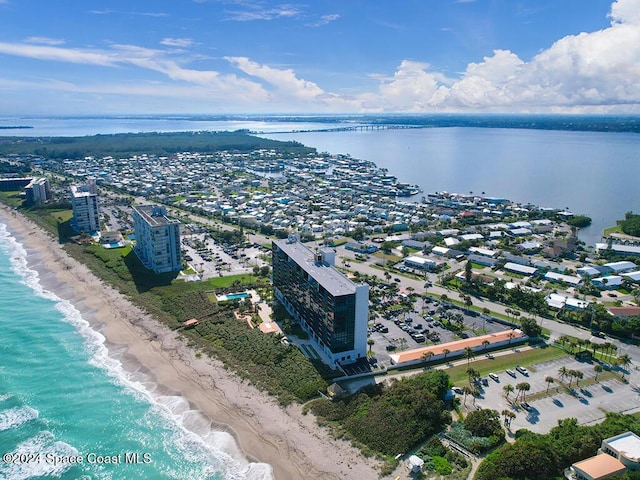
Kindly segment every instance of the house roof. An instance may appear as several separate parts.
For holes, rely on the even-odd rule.
[[[619,460],[608,454],[601,454],[573,464],[573,468],[581,471],[596,480],[625,470],[626,468]]]
[[[606,310],[612,315],[617,317],[621,317],[640,316],[640,307],[632,306],[624,306],[622,307],[607,307]]]

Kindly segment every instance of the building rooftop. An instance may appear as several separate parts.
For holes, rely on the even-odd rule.
[[[286,240],[276,240],[274,243],[280,248],[333,296],[341,296],[356,293],[356,285],[345,276],[333,267],[324,263],[316,262],[314,256],[314,252],[298,241],[292,241]]]
[[[631,432],[627,432],[606,440],[607,445],[618,452],[625,457],[635,462],[640,462],[640,437]]]
[[[601,454],[573,464],[573,468],[578,469],[596,480],[625,470],[625,466],[617,459],[612,456],[605,454]]]
[[[134,206],[133,209],[137,211],[143,218],[144,220],[152,226],[158,226],[176,223],[178,222],[176,220],[172,220],[166,217],[166,211],[163,207],[152,205],[143,205],[139,206]]]
[[[464,351],[467,347],[474,348],[481,347],[486,339],[491,345],[509,340],[509,335],[513,334],[512,341],[526,336],[519,330],[515,329],[513,330],[507,330],[500,332],[454,341],[446,343],[409,350],[389,355],[395,364],[413,361],[420,360],[425,353],[431,351],[435,356],[444,354],[444,350],[446,349],[453,354],[457,352]]]

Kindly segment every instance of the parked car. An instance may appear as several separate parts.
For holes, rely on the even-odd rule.
[[[526,368],[519,365],[518,365],[515,367],[517,371],[526,376],[529,376],[529,373],[527,369]]]
[[[510,369],[508,369],[507,368],[506,373],[509,375],[514,378],[516,378],[516,372]]]
[[[499,376],[495,373],[490,373],[489,376],[491,378],[495,381],[498,382],[499,380]]]
[[[487,378],[486,377],[482,377],[481,380],[482,385],[484,386],[488,386],[489,383]]]
[[[521,406],[523,409],[528,411],[531,410],[531,406],[527,403],[522,401]]]
[[[455,392],[454,393],[458,394],[462,394],[464,393],[462,389],[458,387],[454,387],[451,389]]]

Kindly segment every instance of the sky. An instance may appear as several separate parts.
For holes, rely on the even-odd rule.
[[[307,113],[494,113],[640,113],[640,0],[304,0],[287,3],[267,0],[0,0],[0,115],[144,114]]]

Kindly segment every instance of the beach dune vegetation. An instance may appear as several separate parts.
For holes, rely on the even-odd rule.
[[[342,433],[366,450],[391,457],[406,452],[442,429],[451,419],[443,400],[448,387],[448,376],[440,370],[431,370],[415,376],[392,381],[390,385],[380,384],[368,387],[353,395],[337,401],[320,399],[313,402],[311,409],[321,420],[331,423]]]

